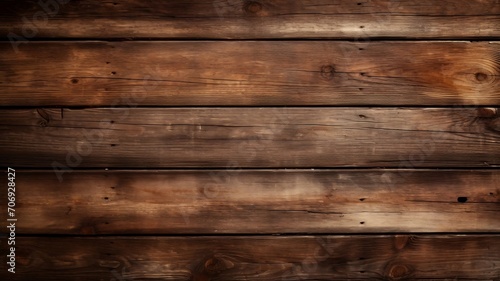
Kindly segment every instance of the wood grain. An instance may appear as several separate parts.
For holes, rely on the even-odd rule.
[[[75,238],[23,237],[18,240],[18,264],[16,274],[0,271],[0,277],[4,280],[65,280],[188,280],[192,281],[225,280],[264,280],[268,281],[295,280],[325,281],[332,280],[497,280],[500,275],[500,237],[496,235],[431,235],[359,236],[234,237],[131,237]]]
[[[326,105],[364,106],[369,105],[397,106],[426,105],[500,105],[500,44],[496,42],[366,42],[278,41],[210,42],[204,41],[164,42],[34,42],[24,46],[18,53],[13,52],[9,43],[0,44],[0,61],[3,70],[0,74],[0,105],[7,106],[187,106]]]
[[[258,168],[343,167],[389,167],[402,168],[425,167],[500,167],[500,124],[499,111],[495,108],[302,108],[107,108],[85,109],[0,109],[0,166],[68,169],[88,167],[119,168],[180,167],[185,168],[230,167]]]
[[[88,171],[65,173],[61,183],[52,171],[17,172],[17,234],[73,234],[84,235],[121,234],[192,234],[327,233],[435,232],[500,232],[500,222],[498,215],[500,208],[500,170],[453,171],[449,170],[275,170],[254,171],[236,170],[190,171],[147,171]]]
[[[34,38],[221,38],[225,39],[270,38],[356,38],[379,37],[422,38],[479,38],[500,36],[500,3],[495,0],[473,0],[469,1],[453,0],[436,1],[432,0],[365,0],[361,1],[341,0],[272,0],[254,1],[232,0],[194,1],[177,0],[161,1],[121,0],[109,1],[87,0],[78,1],[58,0],[59,4],[54,0],[40,1],[44,3],[56,3],[56,5],[37,5],[38,1],[20,0],[2,0],[0,4],[0,32],[1,36],[22,37],[28,40]]]

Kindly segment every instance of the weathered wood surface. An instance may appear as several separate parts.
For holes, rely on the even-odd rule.
[[[488,108],[311,108],[130,108],[66,109],[0,109],[0,166],[25,167],[57,167],[61,169],[88,167],[119,168],[179,167],[186,168],[212,167],[223,168],[229,166],[254,168],[347,167],[391,167],[402,168],[425,167],[500,167],[500,121],[498,109]]]
[[[384,37],[417,38],[479,38],[500,36],[500,3],[496,0],[473,0],[469,1],[455,0],[436,1],[432,0],[363,0],[358,1],[346,0],[277,0],[249,1],[237,0],[191,1],[179,0],[157,1],[125,0],[106,1],[90,0],[78,1],[58,0],[59,4],[54,0],[39,1],[47,5],[36,5],[38,1],[20,0],[2,0],[0,4],[0,34],[4,37],[22,37],[27,40],[35,38],[231,38],[335,38]]]
[[[202,41],[180,42],[164,42],[34,42],[23,46],[18,53],[13,52],[9,43],[0,43],[0,61],[2,68],[0,75],[0,106],[112,106],[119,105],[186,106],[243,105],[247,106],[266,105],[385,105],[500,105],[500,44],[496,42],[376,42],[364,43],[346,42],[298,41],[290,42],[276,41],[212,42]]]
[[[500,232],[500,170],[453,171],[445,170],[275,170],[256,171],[232,170],[206,171],[127,171],[73,172],[64,174],[61,183],[52,171],[40,172],[17,172],[17,234],[77,234],[81,235],[120,234],[190,234],[325,233],[437,232]]]
[[[382,236],[364,236],[228,237],[137,237],[71,238],[25,237],[19,238],[17,254],[18,267],[15,275],[0,270],[1,280],[65,280],[188,280],[192,281],[225,280],[229,281],[246,280],[278,281],[285,280],[435,280],[500,280],[500,237],[496,235],[412,235]]]

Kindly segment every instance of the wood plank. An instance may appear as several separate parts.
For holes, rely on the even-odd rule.
[[[16,275],[4,270],[0,271],[1,280],[82,280],[189,280],[196,281],[219,280],[264,280],[268,281],[293,280],[436,280],[500,280],[500,236],[496,235],[399,235],[395,236],[325,236],[263,237],[128,237],[82,238],[22,237],[18,239]]]
[[[424,105],[500,105],[500,44],[496,42],[370,42],[366,43],[321,41],[213,42],[200,41],[182,42],[164,42],[34,42],[22,47],[20,52],[14,54],[9,43],[0,43],[0,60],[4,71],[0,72],[0,105],[5,106],[90,106],[140,105],[163,106],[294,105],[395,105],[399,106]]]
[[[493,108],[301,108],[106,108],[84,109],[0,109],[0,166],[18,168],[27,167],[67,169],[89,167],[116,168],[146,168],[150,167],[171,168],[243,167],[247,168],[354,167],[387,167],[402,168],[425,167],[500,167],[500,126],[499,109]]]
[[[453,171],[449,170],[268,170],[259,171],[239,170],[213,170],[209,171],[76,171],[64,174],[62,183],[52,171],[17,172],[17,233],[22,234],[179,234],[316,233],[442,232],[500,232],[500,170]]]
[[[56,0],[39,1],[48,5],[38,5],[38,1],[22,0],[2,0],[0,4],[0,33],[3,37],[9,35],[22,37],[28,40],[35,38],[226,38],[343,38],[388,37],[413,38],[471,38],[496,37],[500,36],[500,3],[495,0],[445,0],[437,2],[433,0],[362,0],[358,1],[344,0],[305,0],[301,1],[287,0],[248,1],[238,0],[194,1],[177,0],[159,1],[121,0],[109,1],[87,0],[82,1]]]

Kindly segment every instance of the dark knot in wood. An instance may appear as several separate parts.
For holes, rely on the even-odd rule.
[[[481,82],[485,81],[488,77],[488,75],[484,73],[480,72],[479,72],[475,74],[475,77],[477,81]]]
[[[397,250],[401,250],[405,248],[407,246],[411,239],[411,236],[409,235],[396,235],[395,238],[395,247]]]
[[[399,263],[390,263],[386,268],[386,274],[387,280],[400,280],[405,279],[411,276],[413,272],[413,269],[408,265],[403,264]]]
[[[231,261],[223,257],[218,256],[214,256],[207,259],[204,264],[204,272],[205,272],[210,275],[214,275],[231,268],[235,265],[231,262]]]
[[[498,109],[496,108],[478,108],[477,111],[477,116],[480,118],[492,118],[496,117],[498,113]]]
[[[334,66],[330,65],[325,65],[321,67],[321,76],[326,79],[329,80],[333,79],[335,75],[335,70]]]
[[[36,110],[38,114],[41,118],[42,119],[38,121],[38,125],[42,127],[47,127],[51,119],[49,114],[43,109],[38,109]]]
[[[252,1],[247,1],[244,6],[244,10],[248,13],[253,14],[255,14],[261,11],[262,9],[262,4],[258,3],[260,2]]]

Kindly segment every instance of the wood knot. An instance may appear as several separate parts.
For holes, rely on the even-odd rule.
[[[497,116],[498,112],[499,111],[495,108],[478,108],[477,111],[477,116],[481,118],[493,118]]]
[[[204,264],[204,270],[207,274],[214,275],[212,274],[217,274],[225,270],[232,268],[234,264],[228,260],[221,257],[212,257],[208,259],[207,259]]]
[[[48,126],[48,122],[45,120],[39,120],[37,124],[41,127],[46,127]]]
[[[396,235],[395,237],[394,244],[395,242],[395,247],[397,250],[401,250],[405,248],[407,246],[411,239],[411,236],[409,235]]]
[[[475,79],[480,82],[481,82],[485,81],[488,77],[488,75],[484,73],[480,72],[476,72],[478,73],[475,73]]]
[[[252,14],[256,14],[261,11],[263,7],[261,6],[263,5],[258,2],[254,1],[247,1],[244,6],[244,10],[248,13]]]
[[[386,271],[386,276],[388,280],[398,280],[405,279],[409,277],[410,277],[413,272],[413,269],[409,266],[404,264],[398,263],[392,263],[394,264],[389,264]]]
[[[335,70],[334,66],[330,65],[325,65],[321,67],[321,76],[326,79],[329,80],[333,79],[335,75]]]
[[[47,127],[51,119],[50,115],[43,109],[36,109],[37,113],[40,117],[42,119],[38,121],[38,125],[42,127]]]

